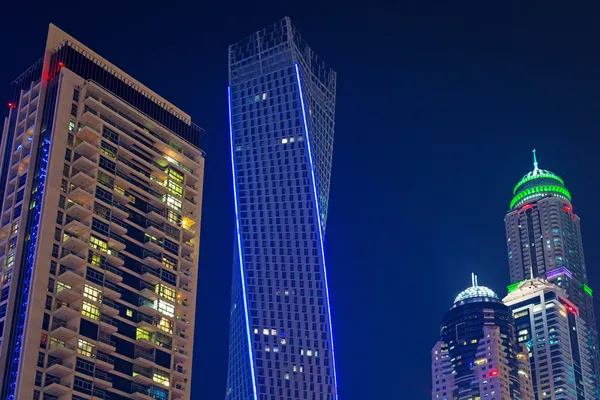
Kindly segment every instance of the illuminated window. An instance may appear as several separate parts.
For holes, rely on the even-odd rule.
[[[167,217],[168,221],[178,226],[181,221],[181,216],[177,213],[172,210],[168,209],[167,212]]]
[[[91,264],[97,267],[101,267],[102,265],[102,256],[96,253],[92,253],[91,262]]]
[[[173,333],[173,322],[163,316],[159,321],[157,326],[163,331],[168,333],[171,334]]]
[[[2,283],[4,284],[9,283],[12,279],[12,268],[5,270],[2,277]]]
[[[267,93],[263,93],[262,96],[262,100],[266,100],[267,96]]]
[[[165,255],[163,255],[162,261],[162,265],[170,269],[175,270],[176,268],[176,261]]]
[[[167,205],[167,206],[175,210],[180,211],[182,210],[182,204],[181,200],[177,199],[177,198],[170,194],[166,194],[163,196],[163,200]]]
[[[51,349],[55,347],[64,346],[65,346],[65,342],[62,340],[52,337],[50,339],[50,347]]]
[[[271,329],[271,335],[275,335],[273,336],[277,335],[277,331],[275,329]]]
[[[282,140],[282,144],[287,144],[288,142],[288,138],[283,138]]]
[[[84,297],[85,297],[96,302],[101,302],[102,298],[102,294],[100,290],[96,288],[86,284],[84,288],[84,292],[83,293]]]
[[[167,171],[166,171],[169,177],[177,182],[182,183],[183,181],[183,174],[173,168],[169,167]]]
[[[263,328],[263,335],[269,335],[269,329],[265,328],[264,330]]]
[[[59,282],[56,283],[56,293],[59,293],[66,289],[70,289],[72,288],[71,285],[69,285],[59,281]]]
[[[164,185],[170,193],[180,196],[180,197],[183,196],[183,188],[181,185],[170,179],[169,179],[165,181]]]
[[[104,241],[94,236],[90,236],[90,247],[96,250],[107,252],[108,248],[107,243]]]
[[[171,304],[163,300],[158,299],[160,300],[155,300],[154,304],[154,308],[160,312],[170,317],[174,317],[174,306]]]
[[[14,220],[11,226],[11,235],[18,233],[19,229],[19,226],[20,220]]]
[[[14,264],[15,255],[16,254],[12,253],[7,256],[5,263],[6,268],[12,268]]]
[[[75,129],[76,125],[75,120],[71,119],[70,118],[69,125],[69,130],[73,132],[75,132]]]
[[[142,329],[138,328],[136,330],[136,340],[144,339],[150,341],[151,341],[151,337],[150,333]]]
[[[131,309],[127,309],[126,312],[126,316],[128,317],[132,317],[133,315],[133,311]]]
[[[168,374],[165,374],[161,372],[154,372],[153,377],[153,381],[163,385],[169,387],[170,385]]]
[[[175,290],[166,286],[162,284],[159,284],[155,286],[155,292],[162,297],[166,298],[166,299],[174,302],[175,300]]]
[[[81,339],[78,339],[77,353],[91,358],[95,356],[94,355],[95,345],[91,343]]]
[[[88,302],[84,301],[82,305],[82,315],[83,315],[95,320],[99,320],[99,314],[100,316],[99,308],[93,304]]]

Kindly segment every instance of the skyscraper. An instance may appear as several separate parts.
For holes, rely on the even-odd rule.
[[[587,342],[587,326],[576,306],[567,299],[564,290],[542,278],[534,278],[522,282],[503,299],[504,304],[510,307],[514,315],[519,343],[527,346],[531,366],[535,399],[596,400],[596,385],[593,366],[592,352]]]
[[[44,56],[14,82],[15,91],[4,126],[2,140],[2,205],[0,219],[0,266],[2,270],[0,306],[0,399],[190,399],[196,281],[204,158],[198,146],[200,131],[188,115],[61,30],[50,25]]]
[[[237,400],[274,400],[293,399],[332,400],[338,398],[324,243],[333,145],[336,74],[321,61],[302,39],[289,20],[285,19],[229,47],[229,98],[231,155],[236,216],[231,313],[229,368],[226,398]]]
[[[553,173],[539,168],[534,149],[534,168],[518,182],[513,191],[513,198],[505,219],[511,285],[508,290],[517,287],[520,282],[533,277],[542,277],[564,290],[568,298],[578,309],[588,328],[587,337],[587,346],[591,349],[594,359],[594,369],[598,375],[598,346],[596,325],[592,299],[593,290],[589,287],[584,257],[579,217],[573,211],[570,193],[566,188],[562,179]]]
[[[478,285],[477,278],[473,276],[472,286],[461,292],[456,298],[453,305],[444,317],[440,332],[440,339],[432,349],[432,399],[451,400],[483,399],[498,400],[514,399],[525,400],[534,400],[530,377],[530,366],[525,346],[517,344],[514,320],[510,309],[502,303],[496,294],[489,288]]]

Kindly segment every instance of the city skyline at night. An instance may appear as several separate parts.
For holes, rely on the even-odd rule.
[[[264,397],[287,398],[288,384],[293,399],[297,382],[300,397],[314,393],[337,397],[342,400],[361,400],[375,398],[431,399],[433,383],[431,349],[440,338],[440,324],[456,296],[466,286],[469,274],[476,270],[480,281],[494,291],[500,299],[505,298],[508,285],[514,298],[519,292],[536,304],[531,306],[522,304],[514,311],[517,341],[526,346],[530,340],[542,339],[549,352],[557,339],[566,340],[563,332],[556,337],[551,329],[575,328],[577,335],[570,335],[571,343],[562,347],[560,358],[574,369],[581,370],[582,380],[574,385],[553,385],[557,389],[588,393],[590,387],[586,348],[595,334],[592,310],[600,306],[595,286],[600,280],[600,247],[594,244],[600,242],[600,212],[596,204],[600,195],[600,186],[595,185],[598,165],[596,149],[600,146],[598,108],[600,77],[597,73],[600,58],[594,38],[600,37],[600,3],[546,4],[542,7],[532,4],[507,5],[476,2],[459,3],[435,2],[431,3],[401,2],[391,7],[376,7],[370,4],[356,8],[339,1],[311,4],[305,2],[252,4],[235,0],[222,5],[189,2],[179,7],[169,4],[133,8],[124,3],[118,8],[88,3],[74,5],[42,3],[34,0],[27,3],[12,2],[4,5],[0,18],[0,32],[4,39],[0,46],[4,62],[0,63],[0,100],[6,104],[1,118],[11,115],[21,116],[21,107],[10,107],[24,101],[10,84],[47,52],[43,42],[51,22],[85,45],[87,53],[104,57],[126,74],[130,81],[144,84],[161,105],[159,113],[171,114],[169,105],[176,105],[175,112],[193,117],[202,126],[201,141],[206,164],[202,194],[202,222],[193,227],[201,238],[198,259],[193,263],[196,270],[192,279],[197,285],[194,314],[190,311],[187,317],[194,320],[194,337],[177,337],[178,344],[187,340],[195,353],[187,357],[193,373],[190,377],[174,371],[169,382],[170,388],[175,378],[185,380],[176,383],[188,390],[192,399],[222,399],[239,389],[251,399],[263,400],[260,390],[267,390]],[[273,80],[271,89],[265,79],[266,91],[258,86],[236,90],[234,81],[230,90],[229,47],[253,35],[246,48],[252,57],[252,41],[258,38],[262,29],[282,20],[289,15],[294,31],[302,33],[302,41],[296,42],[297,51],[305,60],[312,51],[326,62],[327,68],[319,69],[316,80],[311,78],[311,69],[299,64]],[[308,149],[308,140],[312,151],[314,179],[307,169],[308,186],[299,176],[302,199],[304,216],[300,215],[301,208],[281,207],[289,201],[287,175],[281,185],[277,182],[276,193],[254,178],[264,171],[252,172],[253,181],[240,183],[237,192],[245,191],[248,200],[269,196],[273,221],[271,226],[265,213],[266,225],[275,227],[272,246],[269,231],[263,245],[257,208],[254,224],[252,214],[243,216],[239,201],[240,243],[236,233],[236,210],[232,170],[232,153],[243,152],[233,163],[246,173],[246,167],[237,164],[241,159],[258,163],[267,162],[267,154],[280,154],[284,176],[287,159],[290,167],[297,164],[301,148]],[[76,123],[80,122],[85,106],[91,107],[102,116],[119,118],[121,108],[109,102],[109,94],[93,93],[94,82],[108,88],[112,95],[122,99],[124,91],[116,87],[111,88],[80,71],[76,74],[84,79]],[[102,370],[98,371],[98,386],[108,392],[117,392],[123,379],[139,385],[155,385],[159,390],[166,385],[148,381],[147,364],[144,358],[137,357],[136,376],[127,371],[112,382],[113,389],[108,388]],[[164,343],[163,331],[155,330],[151,326],[135,326],[134,333],[125,326],[113,336],[128,342],[126,338],[136,337],[134,346],[157,349],[154,340]],[[111,302],[134,305],[131,318],[125,313],[124,319],[133,318],[140,308],[128,292],[138,290],[129,275],[123,275],[123,282],[115,284],[124,288],[120,299],[111,299],[112,291],[98,306],[109,314]],[[314,227],[315,238],[323,234],[323,244],[307,239],[309,263],[279,262],[276,272],[272,257],[294,257],[298,248],[303,258],[302,226]],[[65,275],[55,279],[71,285],[72,289],[60,288],[60,294],[48,281],[40,286],[38,297],[66,298],[77,293],[79,278]],[[229,104],[244,90],[247,127],[230,131]],[[314,102],[335,105],[335,145],[331,146],[328,136],[320,142],[319,130],[330,117],[320,112]],[[537,374],[545,368],[544,351],[530,351],[531,375],[538,389],[547,390],[546,377]],[[329,101],[314,89],[328,69],[335,71],[335,102]],[[531,151],[537,147],[538,170],[551,171],[551,179],[538,186],[532,185],[539,177],[537,173],[513,191],[521,177],[533,171]],[[272,151],[263,152],[260,138],[247,157],[245,143],[235,143],[238,133],[255,128],[255,135],[264,135],[264,148],[273,147]],[[42,351],[46,365],[37,367],[39,353],[26,360],[41,376],[43,385],[46,368],[55,376],[66,371],[62,365],[47,365],[49,348]],[[244,306],[240,264],[232,264],[240,255],[253,257],[246,264],[246,271],[254,274],[246,287],[247,301]],[[544,231],[541,243],[536,235],[536,208],[540,213],[541,229],[546,214],[549,221],[556,214],[561,227]],[[140,244],[147,251],[156,250],[163,235],[152,228],[137,228],[155,238]],[[305,296],[296,295],[301,333],[298,337],[291,271],[297,283],[304,282]],[[274,130],[263,107],[270,107],[270,100],[276,109],[271,115],[283,114],[284,126]],[[526,219],[517,223],[517,235],[507,234],[504,220],[509,214]],[[79,147],[79,158],[68,161],[59,153],[50,153],[50,159],[78,166],[87,162]],[[118,171],[139,175],[117,158],[130,156],[127,149],[118,149],[116,162]],[[67,321],[67,328],[56,326],[59,335],[70,336],[71,321],[89,319],[84,316]],[[55,179],[62,175],[59,171],[49,175],[43,194],[48,195]],[[243,237],[245,227],[250,228],[250,241],[255,242],[251,226],[258,227],[258,246]],[[144,290],[145,299],[171,301],[155,291]],[[60,68],[65,75],[81,64],[66,60]],[[274,49],[261,60],[260,67],[265,71],[273,66],[266,60],[278,53]],[[23,204],[34,196],[32,182],[25,184]],[[27,122],[27,111],[44,115],[44,107],[35,110],[35,101],[26,106],[24,113]],[[146,144],[127,141],[129,137],[125,131],[118,139],[131,147],[134,143],[145,149]],[[146,122],[159,121],[155,114],[144,111],[140,119]],[[287,327],[286,288],[291,312],[292,332]],[[288,218],[298,218],[290,223],[290,246],[286,237],[285,210]],[[121,343],[113,356],[121,359],[129,350]],[[252,70],[258,64],[248,61],[246,72],[261,77],[261,71]],[[270,134],[278,134],[279,143],[267,143],[266,125]],[[264,292],[252,299],[251,285],[258,289],[259,278]],[[565,318],[540,326],[538,318],[552,319],[556,315]],[[561,290],[539,289],[547,287],[536,278],[554,283]],[[313,284],[315,311],[311,309],[308,283]],[[48,380],[48,395],[59,390],[57,383]],[[271,94],[277,79],[283,100]],[[536,254],[537,266],[526,264],[527,255]],[[12,195],[9,189],[0,198],[17,199],[18,189]],[[61,96],[58,103],[67,104],[74,98],[67,94]],[[2,349],[12,349],[7,335],[3,335]],[[73,377],[89,379],[73,365]],[[137,278],[155,285],[150,273]],[[59,107],[56,122],[62,127],[63,109]],[[528,212],[533,226],[533,241],[525,231],[529,232]],[[314,264],[313,247],[324,261]],[[103,108],[103,100],[117,110],[116,114]],[[551,199],[530,197],[541,193],[551,193]],[[47,271],[41,268],[35,278],[39,283]],[[32,348],[41,345],[37,337],[26,345]],[[45,388],[34,386],[38,375],[31,373],[32,385],[43,392]],[[187,191],[187,173],[184,169],[183,196]],[[55,232],[44,234],[45,241],[53,241]],[[554,242],[553,229],[560,229],[559,241]],[[166,186],[153,188],[157,182],[150,180],[152,190],[167,190]],[[275,219],[276,204],[280,206],[279,224]],[[161,132],[159,123],[145,129]],[[100,98],[100,106],[96,105],[88,93]],[[283,243],[279,238],[276,226],[282,226]],[[141,306],[147,313],[153,313],[149,303]],[[295,226],[299,230],[300,242],[296,247]],[[182,197],[184,213],[191,204]],[[281,319],[278,313],[278,291],[281,298]],[[239,340],[231,340],[231,331],[239,333]],[[23,206],[21,212],[25,219],[30,208]],[[12,275],[12,286],[23,281]],[[232,112],[234,123],[243,113]],[[567,307],[568,301],[578,314],[570,313]],[[66,247],[73,247],[77,240],[69,239]],[[251,354],[254,359],[253,376],[249,362]],[[556,298],[545,300],[548,293],[556,293]],[[146,339],[142,331],[137,339],[137,327],[147,332]],[[253,202],[262,205],[266,213],[267,201]],[[552,376],[567,376],[557,369]],[[281,191],[284,187],[288,197],[283,201]],[[269,251],[275,249],[276,255],[263,253],[265,248]],[[292,169],[291,181],[294,188],[296,178]],[[317,294],[316,289],[328,292],[328,296]],[[318,320],[313,332],[312,315]],[[39,307],[41,315],[46,304],[44,300]],[[277,39],[273,34],[262,44]],[[244,253],[235,253],[236,248],[246,248]],[[144,204],[136,198],[134,208]],[[76,223],[69,220],[71,234]],[[48,98],[47,92],[41,91],[40,98]],[[292,124],[288,126],[287,104]],[[100,151],[98,159],[110,156]],[[557,206],[542,206],[555,200]],[[240,355],[239,360],[229,358],[231,354]],[[280,265],[286,264],[285,279]],[[143,214],[153,222],[154,214]],[[255,269],[259,255],[261,270]],[[535,284],[527,284],[536,273]],[[186,323],[178,319],[176,329]],[[565,250],[565,254],[558,254],[559,245]],[[0,321],[4,311],[0,300]],[[155,379],[164,381],[161,371]],[[94,345],[99,341],[81,339]],[[237,370],[229,368],[232,364],[241,366]],[[279,173],[275,155],[275,175]],[[528,373],[524,365],[520,377]],[[69,310],[63,309],[58,314],[69,314]],[[230,142],[230,133],[234,138],[233,149]],[[162,347],[158,351],[175,353]],[[139,133],[154,139],[139,128]],[[309,277],[305,267],[312,266]],[[165,391],[158,390],[154,395],[160,396]],[[307,117],[306,130],[302,109]],[[241,68],[233,70],[241,77]],[[316,218],[308,224],[308,215]],[[178,388],[168,390],[179,395]],[[535,243],[536,252],[531,250],[531,243]],[[306,312],[302,307],[303,298],[306,302]],[[139,101],[134,107],[143,110]],[[39,253],[45,251],[43,246],[38,246]],[[48,328],[55,330],[51,319]],[[283,330],[278,324],[285,319]],[[580,361],[573,358],[579,351]],[[518,224],[525,228],[519,234]],[[169,288],[169,283],[156,282]],[[172,357],[183,358],[182,352]],[[309,43],[310,51],[301,43]],[[318,281],[323,288],[315,289]],[[65,211],[72,213],[74,205]],[[86,298],[86,304],[96,302]],[[530,318],[521,315],[526,310]],[[108,348],[105,342],[97,346]],[[285,376],[290,368],[289,381]],[[267,164],[267,175],[272,174]],[[24,233],[27,225],[20,226]],[[304,269],[298,272],[299,263]],[[128,228],[128,233],[138,232]],[[317,340],[312,335],[317,330]],[[59,142],[51,141],[50,147]],[[325,264],[327,277],[324,281]],[[11,159],[7,168],[12,168]],[[509,257],[513,251],[513,262]]]

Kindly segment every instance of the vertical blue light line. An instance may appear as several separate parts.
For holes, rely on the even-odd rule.
[[[243,264],[242,248],[241,243],[240,222],[239,218],[237,184],[234,156],[233,131],[232,110],[231,87],[229,85],[228,90],[229,127],[230,143],[231,156],[232,174],[234,193],[235,214],[237,241],[240,270],[240,275],[242,286],[244,307],[246,328],[248,344],[249,359],[252,378],[253,396],[254,400],[258,400],[253,361],[252,345],[251,341],[249,319],[245,282],[245,276]]]
[[[317,194],[316,181],[314,169],[314,165],[312,156],[309,131],[307,122],[305,106],[302,89],[299,67],[297,62],[294,63],[302,111],[303,121],[306,137],[312,182],[315,206],[316,208],[319,232],[321,256],[322,258],[326,295],[328,318],[330,333],[330,342],[332,354],[332,363],[335,393],[335,399],[339,398],[337,386],[337,378],[335,360],[335,354],[333,338],[333,332],[330,308],[330,303],[328,286],[327,271],[324,252],[324,244],[320,208]]]

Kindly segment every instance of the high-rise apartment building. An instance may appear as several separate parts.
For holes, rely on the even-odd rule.
[[[474,275],[472,285],[457,296],[453,305],[444,317],[440,332],[440,339],[432,349],[432,399],[453,400],[489,399],[494,400],[516,399],[521,400],[534,400],[530,376],[530,368],[528,356],[525,346],[517,343],[514,320],[510,309],[502,303],[498,297],[491,289],[477,284],[477,280]]]
[[[515,318],[518,342],[527,347],[532,371],[532,381],[536,399],[592,400],[597,398],[592,352],[587,341],[588,328],[575,305],[568,300],[564,290],[542,278],[534,278],[521,283],[503,299],[504,304],[510,307]]]
[[[0,219],[0,266],[2,270],[0,306],[0,399],[112,399],[190,399],[190,392],[199,237],[204,157],[199,145],[200,128],[193,124],[189,116],[61,30],[51,25],[43,57],[14,82],[15,90],[2,134],[2,203]]]
[[[521,281],[541,276],[564,290],[568,298],[578,309],[580,315],[587,325],[587,345],[593,353],[595,375],[598,375],[598,346],[596,325],[592,299],[592,290],[588,285],[588,279],[585,265],[579,216],[574,213],[570,194],[561,178],[553,173],[539,168],[534,149],[534,168],[519,181],[512,192],[514,196],[510,204],[510,208],[505,219],[511,288],[516,288]]]
[[[229,47],[229,97],[231,150],[236,220],[235,250],[233,268],[229,369],[226,398],[234,400],[275,400],[294,399],[333,400],[338,398],[324,243],[331,170],[336,79],[336,73],[322,63],[302,39],[287,17],[281,21]]]

